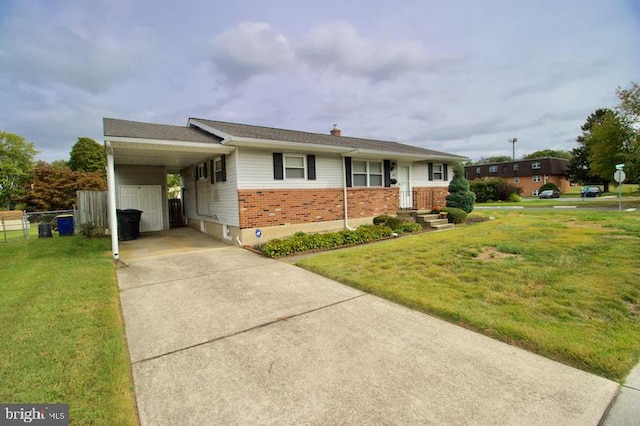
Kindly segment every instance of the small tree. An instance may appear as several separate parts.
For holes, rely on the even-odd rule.
[[[541,192],[547,190],[554,190],[559,191],[559,187],[553,183],[552,182],[548,182],[546,183],[540,187],[538,191]]]
[[[449,194],[446,198],[446,206],[462,209],[467,213],[470,213],[473,209],[474,204],[476,197],[474,193],[470,191],[470,184],[464,176],[464,168],[460,163],[456,163],[453,168],[454,176],[448,188]]]
[[[45,162],[40,161],[35,165],[33,178],[29,185],[23,200],[29,210],[41,211],[67,209],[71,208],[76,201],[76,191],[81,190],[103,191],[107,188],[99,171],[90,172],[74,171],[66,166],[54,166]]]

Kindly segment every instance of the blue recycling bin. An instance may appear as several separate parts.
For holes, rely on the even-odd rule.
[[[72,214],[67,214],[65,215],[60,215],[56,216],[56,220],[57,224],[58,232],[60,236],[74,236],[74,218]]]

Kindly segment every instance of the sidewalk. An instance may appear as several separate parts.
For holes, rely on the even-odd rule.
[[[627,378],[625,384],[622,386],[621,391],[607,415],[605,420],[602,426],[637,426],[640,422],[640,364],[638,364],[631,372]]]

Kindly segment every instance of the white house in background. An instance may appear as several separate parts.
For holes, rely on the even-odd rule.
[[[108,164],[108,188],[113,204],[111,210],[133,208],[142,210],[141,232],[170,229],[166,195],[166,173],[179,173],[182,179],[184,220],[189,226],[233,244],[252,245],[299,231],[312,232],[344,229],[371,222],[373,217],[383,214],[395,215],[400,209],[429,209],[435,205],[444,206],[453,163],[467,160],[466,157],[394,142],[341,136],[341,131],[334,126],[329,135],[194,118],[190,118],[186,126],[175,126],[104,118],[104,135]],[[114,256],[117,257],[117,238],[114,238]]]

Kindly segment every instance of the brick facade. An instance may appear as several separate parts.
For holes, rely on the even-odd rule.
[[[436,206],[442,207],[446,206],[446,197],[448,194],[448,187],[415,187],[413,190],[413,208],[421,210],[424,209],[429,210]]]
[[[284,190],[238,190],[240,229],[329,221],[344,219],[344,202],[342,189],[288,189]],[[399,202],[399,195],[398,188],[348,188],[348,206],[350,218],[371,217],[384,214],[397,214]]]
[[[398,212],[399,206],[399,188],[348,188],[348,210],[349,218],[371,217],[382,215],[394,215]]]

